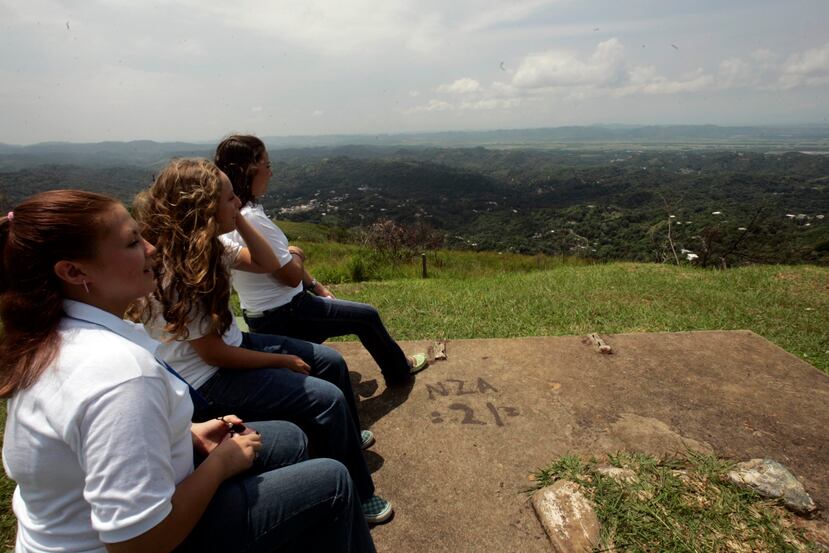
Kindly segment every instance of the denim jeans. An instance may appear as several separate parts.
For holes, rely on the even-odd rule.
[[[391,383],[400,383],[410,378],[408,360],[400,347],[388,332],[377,309],[367,304],[337,299],[325,299],[306,292],[301,292],[287,305],[267,312],[255,318],[245,314],[245,320],[251,330],[255,332],[288,336],[317,343],[321,343],[332,337],[355,334],[380,368],[385,380]]]
[[[245,332],[242,347],[249,349],[300,356],[311,368],[311,377],[283,368],[253,369],[248,370],[220,369],[197,390],[211,402],[213,412],[219,414],[234,414],[245,420],[285,420],[295,423],[307,434],[316,457],[327,457],[338,461],[347,467],[360,498],[364,501],[374,495],[374,484],[362,453],[359,423],[356,417],[356,405],[346,363],[338,352],[328,347],[279,336],[249,334]]]
[[[375,549],[351,481],[344,466],[330,459],[308,460],[306,436],[294,424],[278,421],[247,423],[262,435],[262,447],[251,469],[222,483],[196,526],[175,553],[205,552],[209,551],[259,553],[286,552],[335,552],[374,553]]]

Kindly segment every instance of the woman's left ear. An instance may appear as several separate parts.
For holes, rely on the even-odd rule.
[[[66,260],[63,260],[56,262],[53,269],[57,277],[68,284],[79,285],[84,285],[88,281],[88,277],[81,267],[77,263]]]

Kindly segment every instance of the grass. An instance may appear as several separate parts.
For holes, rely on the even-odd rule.
[[[623,453],[609,456],[610,466],[632,470],[636,477],[628,480],[614,479],[599,472],[597,460],[584,461],[574,456],[561,456],[535,475],[539,489],[561,479],[577,482],[595,507],[597,516],[602,525],[601,544],[595,551],[608,550],[614,544],[617,551],[651,553],[734,552],[795,552],[820,551],[816,545],[807,541],[800,530],[793,527],[791,515],[773,501],[763,499],[753,492],[739,488],[724,479],[732,463],[713,456],[689,452],[686,456],[670,459],[657,459],[648,455]]]
[[[487,338],[552,335],[583,335],[591,332],[612,333],[748,329],[764,337],[829,375],[829,269],[810,266],[754,266],[721,271],[653,264],[614,263],[585,266],[559,265],[547,270],[490,274],[481,277],[413,279],[336,285],[331,288],[338,297],[370,303],[378,307],[393,335],[400,340]]]
[[[379,254],[364,246],[329,242],[298,242],[309,258],[309,266],[313,266],[314,276],[320,281],[329,284],[335,284],[374,281],[416,279],[422,277],[422,262],[419,256],[406,261],[393,261],[386,255]],[[542,271],[561,266],[583,266],[591,263],[582,258],[542,255],[530,256],[504,252],[487,252],[438,250],[426,254],[427,272],[429,278],[445,280],[475,278],[507,273]]]

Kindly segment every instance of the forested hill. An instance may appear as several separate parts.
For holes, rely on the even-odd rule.
[[[362,226],[384,216],[409,225],[425,224],[445,232],[449,246],[524,252],[571,253],[602,259],[661,260],[673,255],[668,238],[668,224],[677,256],[686,257],[682,249],[696,253],[705,264],[729,253],[728,262],[828,262],[829,255],[829,156],[794,153],[779,154],[712,152],[658,152],[508,151],[479,148],[404,150],[381,157],[371,150],[362,151],[362,157],[339,157],[310,160],[274,156],[275,185],[263,202],[274,216],[347,227]],[[352,148],[351,156],[361,155]]]
[[[499,149],[482,148],[388,147],[351,145],[340,147],[270,149],[274,178],[263,203],[273,217],[319,223],[332,227],[364,228],[381,219],[391,219],[404,226],[428,228],[449,247],[503,251],[560,253],[599,259],[688,260],[705,265],[732,265],[746,262],[829,263],[829,155],[794,152],[728,151],[706,148],[667,149],[619,148]],[[37,191],[59,187],[79,187],[103,191],[129,202],[135,193],[146,186],[171,155],[210,155],[210,148],[203,145],[130,143],[99,146],[108,154],[97,157],[87,150],[64,152],[57,146],[40,145],[52,153],[0,153],[0,190],[8,206]]]

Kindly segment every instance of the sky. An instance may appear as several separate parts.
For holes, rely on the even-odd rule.
[[[234,131],[266,136],[394,133],[546,127],[601,124],[684,124],[761,125],[829,123],[829,2],[825,0],[660,0],[235,0],[0,0],[0,143],[23,144],[47,141],[97,142],[107,140],[212,141]]]

